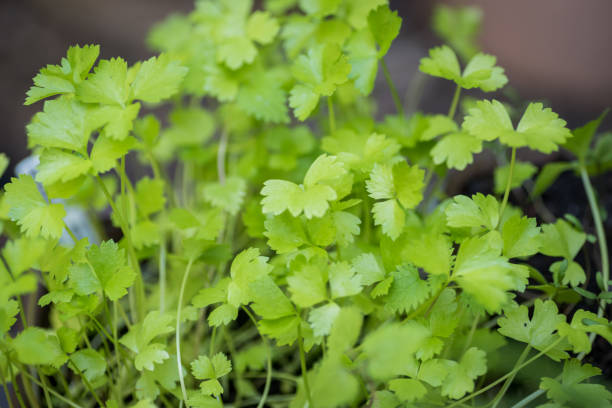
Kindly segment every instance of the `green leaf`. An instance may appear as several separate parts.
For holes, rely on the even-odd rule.
[[[78,85],[77,90],[77,96],[80,101],[87,103],[100,103],[100,104],[125,106],[128,99],[129,92],[127,74],[127,62],[121,58],[113,58],[109,60],[100,60],[94,71],[85,81]]]
[[[117,160],[126,155],[135,144],[135,139],[130,137],[120,140],[109,137],[99,136],[94,143],[90,154],[91,164],[94,170],[98,173],[104,173],[114,168],[117,164]]]
[[[540,237],[541,245],[540,252],[549,256],[554,256],[563,257],[569,260],[573,260],[586,241],[586,233],[577,230],[569,223],[563,219],[559,219],[553,224],[546,224],[542,225],[542,233]]]
[[[223,325],[228,325],[232,321],[236,319],[238,314],[238,310],[235,306],[228,304],[222,304],[213,310],[208,317],[208,321],[211,326],[217,327]]]
[[[160,211],[164,208],[166,200],[164,194],[165,185],[163,180],[159,179],[152,179],[145,177],[137,182],[136,189],[135,199],[140,210],[145,217]]]
[[[338,46],[328,44],[319,46],[310,50],[307,55],[300,55],[296,60],[292,69],[293,75],[298,82],[290,92],[289,104],[294,109],[294,113],[299,120],[305,120],[315,108],[320,96],[331,96],[335,91],[337,86],[346,82],[352,68]]]
[[[9,160],[5,153],[0,153],[0,177],[2,177],[2,176],[8,167],[9,163]]]
[[[243,203],[247,185],[244,179],[237,177],[228,177],[223,184],[216,182],[207,183],[202,190],[203,195],[205,200],[214,206],[225,210],[229,213],[233,215],[237,214]]]
[[[360,335],[363,322],[363,316],[357,307],[342,307],[333,322],[329,336],[327,340],[327,345],[331,353],[338,352],[343,352],[355,345]]]
[[[515,214],[506,221],[502,226],[503,251],[503,255],[509,258],[525,257],[537,253],[540,247],[540,230],[534,218],[521,217],[519,214]]]
[[[295,314],[295,311],[289,299],[269,276],[263,276],[249,284],[250,297],[253,302],[251,306],[254,311],[264,319],[275,319]]]
[[[582,365],[578,359],[566,360],[562,374],[561,381],[547,377],[542,378],[540,385],[540,389],[545,390],[548,398],[554,401],[561,406],[577,407],[580,406],[591,406],[606,407],[612,405],[612,393],[604,385],[583,383],[583,381],[589,378],[600,374],[601,370],[588,364]]]
[[[541,103],[530,103],[524,113],[515,130],[514,130],[508,114],[504,106],[498,101],[481,100],[476,102],[476,107],[469,109],[469,115],[465,117],[462,127],[475,137],[487,141],[498,139],[502,143],[511,147],[528,147],[546,154],[558,149],[558,146],[564,143],[566,139],[572,137],[571,133],[565,126],[566,122],[558,117],[550,108],[544,108]]]
[[[266,44],[271,43],[279,30],[279,25],[277,19],[271,16],[269,12],[265,11],[256,11],[249,16],[246,25],[246,31],[249,38],[261,44]]]
[[[207,356],[203,355],[191,363],[191,370],[194,377],[200,380],[217,379],[230,373],[232,368],[231,363],[223,353],[217,353],[212,358],[212,359]]]
[[[395,199],[385,200],[387,201],[378,202],[373,205],[372,211],[375,225],[380,225],[384,234],[388,236],[393,240],[397,239],[404,229],[406,216],[404,211],[400,206]]]
[[[486,353],[474,347],[470,347],[464,354],[458,364],[456,363],[450,365],[445,378],[442,384],[442,395],[455,399],[463,397],[466,393],[474,391],[474,380],[479,376],[485,374],[487,370],[486,365]]]
[[[580,161],[584,161],[588,154],[594,137],[602,121],[608,113],[607,109],[601,113],[599,117],[572,131],[573,137],[567,140],[564,146],[567,150],[571,151],[578,159]]]
[[[436,144],[430,152],[434,162],[437,165],[445,163],[448,168],[453,168],[459,170],[464,170],[467,165],[473,163],[473,155],[482,152],[482,141],[463,131],[458,133],[452,133],[445,136],[440,140]]]
[[[271,72],[255,72],[251,71],[248,80],[245,84],[241,84],[236,97],[236,105],[255,118],[270,123],[288,123],[290,120],[286,103],[287,99],[286,93],[276,75]]]
[[[237,307],[243,304],[247,304],[253,299],[253,295],[250,285],[259,279],[268,275],[273,268],[267,262],[268,258],[261,256],[259,250],[255,248],[248,248],[237,255],[233,261],[230,270],[232,280],[228,287],[228,302],[234,306]]]
[[[117,140],[123,140],[127,138],[133,127],[133,121],[137,118],[140,108],[140,103],[133,103],[124,107],[118,106],[103,106],[90,112],[90,121],[93,125],[91,127],[96,128],[102,126],[103,128],[102,134],[107,137]]]
[[[542,351],[548,347],[560,337],[556,332],[557,326],[565,322],[565,316],[559,313],[556,304],[552,301],[548,300],[544,302],[536,298],[533,316],[529,319],[527,306],[523,305],[510,307],[505,311],[504,316],[498,319],[498,323],[500,327],[498,331],[503,335],[522,342],[527,343],[536,349]],[[563,350],[563,345],[558,345],[545,353],[552,359],[556,361],[567,358],[567,354]]]
[[[49,334],[43,329],[36,327],[29,327],[24,330],[12,341],[12,345],[17,354],[17,358],[21,363],[31,365],[50,365],[56,368],[60,367],[68,360],[68,356],[62,351],[58,338],[54,335]]]
[[[70,356],[71,361],[76,365],[80,372],[84,374],[87,380],[91,382],[104,375],[106,368],[106,358],[94,349],[89,348],[84,350],[79,350]]]
[[[73,99],[63,98],[59,98],[54,100],[46,101],[42,112],[38,112],[26,128],[27,130],[29,146],[39,146],[53,148],[63,148],[83,152],[86,148],[90,133],[87,122],[88,118],[87,110],[84,106]]]
[[[180,65],[180,62],[166,54],[160,54],[159,56],[150,58],[142,63],[138,68],[131,86],[131,98],[140,100],[151,103],[156,103],[169,98],[177,93],[182,82],[188,71],[186,67]]]
[[[4,200],[9,209],[8,214],[9,218],[17,223],[20,227],[22,232],[29,237],[39,236],[55,239],[60,238],[63,232],[64,224],[63,219],[66,215],[63,204],[56,203],[48,204],[43,198],[33,178],[28,175],[20,175],[19,178],[12,178],[10,183],[5,185],[5,193]]]
[[[487,236],[470,238],[463,241],[458,251],[453,274],[453,278],[465,292],[471,296],[489,312],[498,312],[509,300],[508,290],[523,290],[527,282],[528,273],[526,268],[511,264],[500,253],[502,248],[496,248],[490,245]]]
[[[427,282],[419,277],[419,273],[416,267],[409,264],[399,266],[396,270],[392,272],[393,282],[387,295],[384,299],[385,303],[385,308],[392,312],[401,314],[410,312],[426,300],[430,294],[430,288]]]
[[[433,12],[432,24],[434,32],[454,49],[463,60],[469,60],[478,52],[479,48],[477,41],[477,36],[480,30],[483,13],[481,9],[475,6],[451,6],[443,4],[437,4]]]
[[[447,225],[454,228],[470,228],[490,230],[495,230],[499,221],[499,204],[497,200],[494,196],[478,193],[470,198],[463,195],[458,195],[453,198],[453,202],[446,208],[445,212],[447,220]]]
[[[375,199],[386,199],[397,198],[404,208],[409,209],[416,207],[423,198],[423,187],[424,171],[417,166],[410,166],[404,161],[403,161],[392,166],[375,164],[370,175],[370,179],[365,182],[370,196]]]
[[[361,278],[351,266],[348,262],[338,262],[330,265],[329,270],[329,280],[332,298],[336,299],[341,297],[352,296],[360,293],[362,289]]]
[[[161,364],[165,360],[169,358],[169,355],[165,349],[165,345],[158,343],[152,343],[147,345],[139,351],[134,361],[134,365],[137,370],[141,371],[144,369],[151,371],[154,370],[155,364]]]
[[[407,260],[411,262],[415,265],[424,269],[427,273],[437,275],[449,275],[453,259],[452,255],[453,251],[451,242],[445,235],[433,233],[430,233],[409,241],[404,250],[405,255]]]
[[[341,308],[334,302],[312,309],[309,314],[308,321],[313,331],[315,336],[326,336],[330,334],[333,325],[340,312]]]
[[[407,402],[413,402],[420,399],[426,395],[427,391],[426,387],[418,380],[406,378],[400,378],[389,381],[388,385],[389,389],[394,392],[397,397],[402,401]]]
[[[278,346],[289,345],[293,343],[297,338],[298,333],[297,328],[301,321],[298,316],[290,316],[272,320],[259,320],[259,329],[262,334],[270,337],[276,340]]]
[[[89,159],[57,149],[45,149],[39,158],[40,162],[37,168],[36,180],[44,185],[49,185],[59,181],[63,182],[67,182],[87,173],[93,165]]]
[[[368,95],[372,92],[378,69],[378,53],[376,47],[374,38],[372,34],[369,30],[362,30],[353,33],[346,44],[345,49],[351,69],[349,78],[354,80],[355,87],[364,95]]]
[[[299,268],[294,270],[293,274],[287,277],[288,288],[291,293],[291,298],[294,303],[300,307],[305,308],[310,307],[327,299],[327,290],[326,286],[327,280],[327,274],[323,265],[312,262],[303,265]]]
[[[291,252],[296,250],[300,247],[308,242],[307,238],[300,219],[292,217],[289,213],[284,213],[278,216],[268,217],[264,223],[265,227],[264,235],[268,238],[268,245],[279,254]]]
[[[516,161],[513,168],[512,179],[510,185],[510,189],[514,189],[521,186],[537,172],[537,167],[528,162],[524,162]],[[500,194],[504,193],[507,183],[509,175],[510,165],[508,164],[496,168],[494,174],[494,191],[496,194]]]
[[[66,58],[62,58],[61,65],[47,65],[47,67],[41,69],[34,79],[34,85],[28,90],[25,105],[29,105],[45,98],[59,94],[74,93],[75,89],[74,85],[80,83],[89,72],[96,60],[99,54],[99,45],[86,45],[82,47],[77,45],[69,47]]]
[[[429,56],[421,59],[419,69],[423,72],[432,76],[439,77],[453,81],[459,86],[466,89],[476,88],[477,87],[486,92],[494,91],[504,86],[508,81],[503,69],[495,65],[496,59],[494,56],[481,53],[474,55],[468,63],[462,72],[456,55],[450,47],[445,45],[430,49]]]
[[[367,19],[369,29],[379,47],[378,54],[378,58],[381,58],[385,56],[390,47],[392,42],[399,34],[402,22],[402,18],[398,16],[397,11],[391,11],[388,5],[382,5],[368,14]]]
[[[385,273],[374,255],[370,253],[362,253],[351,260],[352,267],[360,277],[361,284],[367,286],[384,279]]]
[[[568,341],[572,346],[575,353],[585,353],[587,354],[591,352],[591,342],[588,333],[595,333],[601,336],[609,342],[612,342],[612,327],[606,318],[598,316],[594,313],[579,309],[574,314],[572,318],[571,324],[562,321],[557,327],[559,335],[566,337]]]

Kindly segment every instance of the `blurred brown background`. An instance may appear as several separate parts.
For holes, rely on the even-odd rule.
[[[481,40],[484,50],[498,56],[498,63],[505,68],[510,81],[521,98],[543,100],[568,121],[570,126],[577,126],[597,116],[604,108],[612,105],[612,23],[612,0],[590,0],[586,2],[571,0],[523,0],[501,1],[472,0],[468,1],[447,1],[452,4],[478,4],[484,10],[484,25]],[[0,38],[0,118],[3,125],[0,134],[0,150],[9,154],[13,164],[26,155],[25,125],[42,104],[26,107],[22,105],[26,92],[39,68],[48,63],[57,64],[70,44],[98,43],[102,45],[102,57],[122,56],[131,62],[151,55],[145,46],[146,34],[151,25],[173,12],[186,12],[192,9],[194,0],[0,0],[0,23],[3,34]],[[433,1],[411,0],[391,0],[391,5],[404,19],[402,34],[391,49],[387,62],[402,95],[409,93],[420,57],[426,55],[428,47],[441,43],[430,31],[429,24]],[[452,89],[442,80],[426,79],[419,107],[423,109],[444,112],[448,106]],[[385,85],[381,83],[375,92],[382,109],[392,111],[393,107]],[[611,122],[609,117],[604,127]]]

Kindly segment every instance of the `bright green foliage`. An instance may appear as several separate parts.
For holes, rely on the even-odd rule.
[[[32,327],[26,329],[17,336],[13,341],[12,347],[15,349],[19,361],[24,364],[37,365],[50,365],[57,368],[64,364],[68,358],[61,348],[58,338],[54,335],[46,332],[42,329],[37,327]]]
[[[549,357],[555,360],[566,358],[568,354],[563,351],[564,347],[562,343],[555,346],[552,346],[560,336],[556,333],[557,327],[561,324],[565,322],[565,316],[558,314],[558,310],[556,304],[549,300],[544,302],[536,298],[532,319],[529,319],[527,306],[513,306],[506,309],[505,316],[498,320],[499,327],[499,332],[503,335],[528,344],[534,348],[541,351],[547,350],[546,353]]]
[[[34,77],[34,84],[27,93],[25,104],[29,105],[45,98],[60,94],[75,93],[75,85],[79,84],[87,75],[98,57],[100,49],[99,45],[86,45],[82,47],[77,45],[69,48],[66,57],[61,59],[61,65],[48,65],[44,68]]]
[[[422,195],[424,172],[416,166],[410,166],[403,161],[392,166],[386,165],[375,165],[370,174],[370,178],[366,183],[369,195],[374,199],[385,201],[375,203],[373,209],[375,224],[382,226],[383,232],[394,240],[399,236],[403,229],[405,222],[405,216],[404,209],[411,209],[418,205],[422,199]]]
[[[26,104],[46,99],[26,128],[29,147],[39,163],[4,186],[0,196],[0,380],[22,383],[19,405],[134,407],[176,406],[214,408],[245,405],[332,408],[365,406],[375,408],[493,405],[508,406],[525,397],[525,371],[541,389],[537,402],[546,407],[611,406],[612,394],[588,379],[600,372],[578,360],[599,362],[603,342],[612,342],[612,329],[608,317],[610,272],[605,257],[605,215],[588,178],[598,175],[602,181],[612,167],[612,134],[597,134],[604,115],[571,132],[552,110],[509,97],[503,101],[477,100],[468,89],[500,90],[508,80],[493,56],[480,53],[476,41],[482,13],[472,8],[441,6],[434,11],[434,29],[449,45],[434,48],[421,62],[422,72],[453,81],[458,87],[447,114],[422,112],[393,85],[384,60],[403,23],[389,0],[196,0],[194,11],[173,16],[153,29],[148,41],[160,54],[131,65],[120,57],[98,60],[99,46],[71,47],[59,64],[42,67],[27,95]],[[545,190],[567,169],[581,175],[590,208],[574,215],[556,213]],[[576,162],[546,162],[533,183],[536,166],[515,158],[515,148],[527,147],[547,154],[562,146],[578,158]],[[398,112],[392,115],[370,95],[392,95]],[[517,341],[527,348],[512,372],[503,357],[515,355]],[[515,107],[528,106],[515,128]],[[0,176],[6,171],[8,159],[0,152]],[[501,201],[507,186],[515,191]],[[477,162],[499,163],[494,169]],[[473,172],[479,180],[465,182]]]
[[[329,202],[337,199],[338,195],[333,183],[347,172],[335,156],[320,155],[312,164],[305,176],[303,185],[297,185],[291,182],[282,180],[269,180],[265,182],[261,194],[265,197],[262,201],[262,212],[278,215],[287,210],[295,217],[303,213],[307,218],[322,217],[327,211],[329,207]]]
[[[469,110],[469,114],[464,120],[462,127],[468,132],[479,139],[487,141],[498,139],[502,143],[511,147],[527,147],[545,153],[549,153],[558,149],[566,140],[572,136],[570,131],[565,126],[566,122],[558,117],[550,108],[544,108],[541,103],[530,103],[524,113],[515,130],[506,109],[498,100],[483,100],[477,102],[475,107]]]
[[[419,69],[423,72],[430,75],[443,78],[454,81],[459,87],[467,89],[478,88],[486,92],[494,91],[504,86],[508,81],[503,69],[495,65],[496,59],[494,56],[481,53],[474,55],[467,64],[462,72],[456,55],[450,47],[444,46],[433,48],[429,51],[429,57],[421,59]]]
[[[127,294],[127,288],[131,286],[135,278],[134,271],[127,265],[124,250],[119,250],[117,244],[110,240],[100,244],[100,246],[92,245],[88,250],[85,258],[82,263],[76,263],[69,268],[69,275],[71,284],[77,294],[82,295],[87,295],[98,292],[103,292],[110,300],[114,301]]]
[[[292,74],[298,82],[290,91],[289,105],[294,109],[294,115],[300,120],[304,120],[308,118],[317,105],[320,97],[325,96],[330,97],[335,91],[337,86],[347,82],[351,67],[338,47],[330,45],[325,45],[309,51],[307,55],[300,55],[296,60],[292,69]]]
[[[543,378],[539,388],[546,391],[546,396],[560,406],[598,406],[605,407],[612,405],[612,393],[604,385],[584,383],[584,381],[594,376],[601,374],[601,370],[588,364],[583,365],[576,359],[566,360],[560,381],[547,377]]]
[[[517,161],[514,165],[510,187],[512,189],[518,188],[524,184],[526,180],[530,180],[537,171],[537,167],[530,163]],[[494,175],[494,190],[496,194],[502,194],[504,193],[509,175],[510,165],[504,165],[506,166],[496,167]]]
[[[25,235],[29,237],[40,236],[47,238],[59,238],[62,234],[64,226],[63,219],[66,213],[62,204],[55,203],[49,204],[42,196],[31,176],[26,175],[22,175],[18,178],[12,178],[11,183],[5,186],[5,202],[10,209],[8,213],[9,218],[18,223]]]
[[[200,380],[204,380],[199,384],[203,394],[217,396],[223,392],[223,388],[219,382],[218,379],[230,373],[232,367],[231,363],[223,353],[217,353],[211,359],[207,356],[203,355],[191,363],[191,371],[194,377]]]
[[[499,220],[499,204],[495,197],[478,193],[471,198],[461,195],[454,197],[453,201],[447,208],[445,212],[448,226],[455,228],[470,228],[480,230],[493,230],[497,227]]]

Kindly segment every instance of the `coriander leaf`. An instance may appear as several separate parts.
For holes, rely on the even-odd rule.
[[[332,298],[336,299],[337,298],[355,295],[362,291],[361,279],[360,277],[348,262],[338,262],[330,265],[329,270],[329,280]]]
[[[410,209],[416,207],[422,199],[422,191],[423,187],[424,171],[416,166],[409,166],[404,160],[392,166],[375,164],[370,175],[370,179],[366,182],[366,186],[371,197],[375,199],[384,199],[397,198],[404,208]]]
[[[305,13],[322,17],[335,13],[339,6],[342,0],[299,0],[300,7]]]
[[[295,314],[295,311],[290,301],[270,276],[263,276],[249,283],[249,289],[250,297],[253,302],[251,306],[253,310],[264,319],[276,319]]]
[[[586,241],[586,233],[576,230],[570,223],[562,219],[558,219],[555,224],[546,224],[542,225],[542,233],[540,239],[541,245],[540,252],[549,256],[559,256],[570,260],[574,259]]]
[[[84,374],[88,381],[93,381],[102,376],[103,376],[106,370],[106,359],[100,353],[93,349],[89,348],[84,350],[80,350],[74,353],[70,357],[71,361],[75,364],[79,371]]]
[[[528,308],[524,305],[511,307],[506,310],[503,317],[498,319],[498,323],[500,327],[498,330],[504,336],[529,344],[536,349],[542,351],[548,347],[560,337],[556,332],[558,325],[565,322],[565,316],[559,313],[556,304],[552,301],[548,300],[544,302],[540,299],[536,299],[533,315],[530,320],[528,316]],[[567,354],[563,350],[564,345],[558,345],[545,353],[552,359],[556,361],[567,358]]]
[[[139,351],[135,358],[134,363],[135,368],[140,371],[144,369],[151,371],[154,370],[155,364],[161,364],[165,360],[169,358],[169,354],[165,350],[166,347],[162,344],[158,343],[152,343],[146,345],[143,349]]]
[[[62,351],[58,338],[54,335],[48,333],[44,330],[37,327],[30,327],[25,329],[12,341],[12,345],[16,352],[18,360],[23,364],[34,365],[50,365],[56,368],[60,367],[68,360],[68,356]]]
[[[211,326],[217,327],[223,325],[228,325],[229,323],[237,318],[238,310],[236,307],[230,304],[222,304],[213,310],[208,317],[208,321]]]
[[[145,61],[140,65],[131,84],[131,98],[140,100],[151,103],[156,103],[162,100],[167,99],[177,93],[182,82],[188,71],[186,67],[180,65],[178,61],[166,54],[161,54]]]
[[[98,173],[104,173],[115,167],[119,158],[126,155],[136,142],[135,138],[127,137],[122,140],[117,140],[111,137],[99,136],[94,143],[90,155],[92,169]]]
[[[46,101],[42,112],[38,112],[27,127],[28,141],[30,146],[36,146],[62,148],[83,152],[86,148],[90,133],[87,114],[87,110],[85,106],[73,99],[63,98]]]
[[[452,278],[467,293],[490,312],[499,311],[509,300],[508,290],[524,290],[528,274],[525,268],[511,264],[505,258],[500,255],[501,249],[491,246],[486,236],[469,238],[463,241],[458,251]]]
[[[267,262],[268,258],[260,255],[258,248],[248,248],[237,255],[233,261],[230,269],[230,273],[232,280],[228,287],[228,302],[234,306],[237,307],[243,304],[248,304],[252,299],[253,295],[251,292],[249,285],[259,279],[268,275],[273,268]]]
[[[428,141],[433,139],[439,136],[453,132],[457,132],[458,128],[456,122],[451,118],[445,115],[439,115],[426,116],[426,126],[423,131],[420,135],[420,140],[424,141]]]
[[[446,208],[445,212],[447,220],[447,225],[454,228],[471,228],[493,230],[497,227],[499,220],[499,203],[495,197],[490,195],[484,196],[480,192],[470,198],[466,196],[462,195],[455,196],[452,203]]]
[[[407,402],[413,402],[418,400],[425,396],[427,390],[423,384],[419,380],[415,379],[405,378],[392,379],[394,380],[389,381],[388,386],[390,390],[394,392],[397,397],[402,401]]]
[[[271,43],[279,30],[279,25],[277,19],[271,16],[269,12],[265,11],[256,11],[251,14],[246,23],[246,31],[249,38],[261,44],[266,44]]]
[[[45,149],[39,157],[40,163],[37,168],[36,181],[46,185],[52,184],[59,181],[63,182],[67,182],[88,172],[92,166],[92,162],[87,158],[82,157],[78,155],[69,153],[63,150],[55,149]]]
[[[133,103],[124,107],[118,106],[102,106],[90,112],[90,122],[93,128],[103,127],[103,136],[122,141],[127,138],[133,127],[133,121],[137,118],[140,108],[140,103]]]
[[[464,129],[474,136],[483,140],[488,141],[498,138],[500,142],[511,147],[527,147],[547,154],[558,149],[558,145],[563,144],[567,138],[572,137],[571,133],[565,126],[566,122],[558,117],[550,108],[544,108],[541,103],[530,103],[524,113],[515,130],[514,130],[508,114],[503,105],[497,101],[482,100],[476,102],[476,106],[470,109],[462,125]]]
[[[208,183],[203,187],[202,192],[205,200],[214,206],[225,210],[229,213],[233,215],[237,214],[241,207],[246,193],[246,182],[244,179],[237,177],[228,177],[223,184],[216,182],[212,182]]]
[[[344,211],[334,211],[332,214],[332,220],[335,227],[336,236],[335,239],[339,246],[346,246],[354,242],[354,236],[359,235],[360,229],[361,219],[351,213]]]
[[[445,45],[430,49],[429,56],[421,59],[419,69],[423,72],[430,75],[454,81],[460,87],[467,89],[475,88],[477,87],[486,92],[494,91],[504,86],[508,81],[504,73],[503,68],[495,66],[496,60],[494,56],[481,53],[474,55],[464,69],[462,74],[456,54],[450,47]]]
[[[561,381],[547,377],[542,378],[540,385],[540,389],[545,390],[548,398],[555,401],[560,406],[578,407],[579,406],[594,406],[603,407],[610,406],[612,401],[612,393],[604,385],[583,383],[588,378],[601,374],[601,370],[588,364],[582,365],[578,359],[566,360],[562,374]]]
[[[113,58],[109,60],[101,60],[95,68],[93,73],[83,82],[77,86],[77,96],[80,101],[87,103],[97,103],[109,105],[115,104],[120,106],[124,106],[128,99],[129,92],[127,74],[127,62],[121,58]]]
[[[286,103],[287,97],[285,90],[282,87],[283,84],[273,72],[264,72],[260,73],[251,71],[247,82],[240,85],[236,98],[237,106],[255,118],[270,123],[288,123],[290,120]]]
[[[374,255],[370,253],[363,253],[351,260],[352,267],[360,277],[361,283],[366,286],[370,285],[384,279],[385,273]]]
[[[570,170],[575,167],[574,163],[562,162],[552,162],[544,165],[541,170],[536,179],[531,193],[531,197],[538,197],[544,192],[556,181],[560,174],[566,171]]]
[[[216,353],[211,360],[208,356],[202,355],[191,363],[191,370],[194,377],[200,380],[216,379],[228,374],[231,372],[232,367],[231,363],[223,353]]]
[[[537,253],[540,247],[540,228],[538,227],[534,218],[521,217],[519,214],[515,214],[502,225],[503,251],[503,255],[509,258],[524,257]]]
[[[587,333],[595,333],[603,337],[610,343],[612,339],[612,328],[607,319],[603,317],[599,317],[594,313],[579,309],[574,314],[572,318],[571,324],[562,321],[557,327],[559,335],[566,337],[568,341],[572,346],[575,353],[591,353],[591,342]]]
[[[452,254],[452,244],[446,236],[441,234],[430,233],[409,241],[405,248],[405,255],[407,259],[415,265],[424,269],[427,273],[437,275],[449,275],[453,259]]]
[[[378,54],[378,58],[382,58],[386,54],[390,47],[392,42],[399,34],[402,22],[402,18],[398,16],[397,11],[391,11],[388,5],[382,5],[369,13],[367,17],[368,26],[370,31],[373,35],[375,40],[379,47]]]
[[[347,16],[347,20],[356,30],[362,29],[366,27],[368,23],[368,17],[371,12],[376,9],[380,6],[388,4],[386,0],[363,0],[358,2],[351,2],[353,1],[346,2],[348,7]]]
[[[369,30],[365,29],[353,33],[346,44],[345,49],[351,69],[349,78],[354,80],[355,87],[364,95],[368,95],[372,92],[378,68],[378,58],[377,51],[373,35]]]
[[[572,131],[573,137],[566,141],[564,147],[570,151],[581,161],[585,160],[589,152],[592,141],[602,121],[609,111],[605,110],[599,117]]]
[[[313,262],[303,265],[298,269],[294,270],[293,274],[287,277],[288,288],[291,293],[291,299],[297,305],[303,308],[310,307],[327,299],[327,291],[326,287],[327,279],[327,274],[322,265]]]
[[[435,8],[432,23],[434,32],[453,48],[461,56],[463,60],[468,60],[474,56],[478,51],[477,36],[480,31],[481,22],[483,13],[480,8],[473,6],[468,6],[454,7],[442,4],[438,4]]]
[[[453,168],[459,170],[464,170],[467,165],[473,163],[473,155],[482,152],[482,141],[463,131],[458,133],[452,133],[445,136],[440,140],[436,144],[430,152],[434,162],[437,165],[445,163],[448,168]]]
[[[393,278],[393,282],[387,295],[384,300],[385,302],[385,308],[392,312],[401,314],[409,312],[425,301],[430,296],[430,289],[428,283],[420,278],[417,268],[409,264],[399,266],[395,271],[390,274]]]
[[[400,206],[395,199],[391,199],[384,201],[375,203],[373,206],[372,211],[374,218],[375,225],[380,225],[384,234],[388,235],[393,240],[397,239],[404,229],[405,221],[405,215],[404,211]]]
[[[289,345],[293,343],[297,338],[298,333],[297,328],[301,321],[298,316],[290,316],[272,320],[260,320],[258,323],[260,332],[264,335],[266,335],[276,340],[278,346]]]
[[[474,391],[474,381],[477,377],[486,373],[486,353],[474,347],[470,347],[464,354],[458,364],[450,364],[446,377],[442,384],[442,395],[455,399],[463,397],[466,393]]]
[[[315,336],[326,336],[330,334],[333,325],[341,309],[337,304],[333,302],[313,309],[309,312],[308,321],[313,331]]]
[[[264,235],[268,238],[268,245],[279,254],[291,252],[308,243],[308,240],[300,219],[292,217],[288,212],[277,216],[268,217],[264,223],[265,227]]]
[[[19,178],[12,178],[10,183],[5,185],[5,193],[4,200],[9,209],[8,213],[8,217],[17,223],[26,236],[31,237],[40,235],[45,238],[57,239],[62,235],[64,226],[63,219],[66,215],[63,204],[54,203],[49,204],[45,201],[32,177],[28,175],[20,175]]]
[[[327,44],[309,50],[308,55],[300,55],[296,60],[292,69],[293,75],[298,82],[290,92],[289,104],[294,109],[294,113],[299,120],[305,120],[315,108],[320,96],[331,96],[335,91],[337,86],[346,82],[352,68],[338,46]]]
[[[338,352],[343,352],[355,345],[355,344],[359,338],[363,322],[363,316],[358,308],[349,306],[340,308],[339,312],[334,319],[327,341],[327,345],[331,353]]]
[[[217,61],[225,63],[226,66],[232,70],[236,70],[246,64],[252,63],[257,55],[257,49],[251,40],[245,37],[232,37],[224,39],[220,42],[217,52]]]

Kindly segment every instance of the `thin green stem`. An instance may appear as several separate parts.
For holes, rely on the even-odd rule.
[[[309,403],[309,408],[314,408],[314,405],[312,399],[307,372],[306,361],[303,342],[303,339],[301,331],[301,322],[298,325],[298,342],[300,361],[301,368],[303,381],[308,403]]]
[[[456,89],[449,109],[448,116],[449,118],[453,119],[455,115],[459,100],[462,87],[458,85]]]
[[[464,345],[462,354],[465,353],[471,344],[480,319],[480,315],[477,314],[474,319]]]
[[[68,405],[74,408],[83,408],[83,407],[66,398],[57,392],[52,389],[49,389],[49,392],[57,398]],[[33,382],[42,387],[42,384],[32,376],[31,375],[27,373],[22,373],[27,377]]]
[[[122,232],[126,239],[128,249],[128,253],[132,266],[136,272],[136,277],[134,287],[136,292],[137,314],[139,319],[144,318],[145,311],[144,302],[145,295],[144,290],[144,285],[140,265],[133,248],[131,244],[131,240],[128,227],[123,213],[119,211],[109,191],[99,175],[97,175],[96,179],[114,214],[117,216]]]
[[[329,125],[330,133],[334,134],[336,130],[335,115],[333,103],[332,96],[328,96],[327,99],[328,115],[329,121]]]
[[[221,133],[219,141],[218,149],[217,154],[217,170],[219,182],[221,184],[225,184],[226,178],[226,158],[228,142],[228,132],[224,129]]]
[[[500,208],[499,218],[501,219],[508,201],[509,195],[511,189],[513,174],[516,158],[516,148],[514,147],[512,148],[510,166],[509,168],[508,177],[504,194]]]
[[[266,380],[264,390],[257,406],[257,408],[263,408],[268,397],[271,384],[272,374],[272,362],[270,346],[267,340],[261,333],[258,328],[258,332],[267,350],[267,369]],[[253,315],[248,309],[247,307],[243,306],[242,308],[249,317],[257,329],[257,321]]]
[[[475,392],[459,400],[454,402],[447,406],[447,408],[451,408],[459,405],[473,398],[486,392],[515,374],[515,372],[519,371],[523,368],[532,363],[551,350],[559,344],[566,337],[561,337],[533,357],[523,363],[505,375],[499,378],[486,386]]]
[[[76,236],[66,223],[64,221],[64,227],[67,232],[75,244],[78,243],[78,240]]]
[[[530,394],[512,406],[511,408],[521,408],[525,407],[533,401],[538,398],[546,392],[547,391],[543,389],[539,389]]]
[[[40,370],[38,373],[42,384],[41,385],[47,406],[49,408],[53,408],[53,406],[49,393],[49,388],[50,390],[48,383],[44,374],[40,373]]]
[[[176,344],[177,362],[177,366],[181,389],[183,401],[185,402],[185,406],[188,407],[187,401],[188,401],[187,393],[185,384],[183,376],[182,364],[181,360],[180,335],[180,325],[181,311],[183,300],[184,293],[189,274],[194,261],[194,258],[189,259],[189,260],[185,270],[183,278],[181,283],[177,307],[176,322],[176,331],[175,336]]]
[[[162,235],[160,247],[159,260],[159,276],[160,298],[160,313],[163,313],[165,310],[165,304],[166,282],[166,251],[167,253],[166,244],[166,240],[165,235]]]
[[[217,328],[215,325],[212,330],[209,347],[209,356],[213,356],[215,350],[216,336]]]
[[[6,355],[7,361],[7,365],[12,386],[13,389],[19,403],[20,407],[25,408],[25,404],[22,397],[20,389],[15,376],[13,372],[13,363],[11,358],[7,351],[3,350],[4,354]],[[24,370],[22,370],[24,375],[28,375],[28,373]]]
[[[396,87],[392,80],[388,67],[384,58],[381,58],[380,61],[384,76],[389,88],[394,103],[398,114],[403,116],[405,115],[405,111],[400,98]]]
[[[496,408],[503,397],[509,388],[519,370],[517,368],[524,362],[528,355],[532,347],[528,344],[524,349],[515,364],[512,370],[514,374],[507,378],[502,387],[492,402],[492,408]]]
[[[10,408],[14,408],[11,396],[9,392],[5,376],[3,371],[1,367],[0,370],[0,380],[1,380],[5,396]]]
[[[105,406],[104,404],[98,396],[92,386],[88,379],[86,377],[70,357],[69,358],[69,363],[71,363],[73,368],[81,378],[83,382],[88,390],[92,395],[101,408]]]
[[[602,278],[604,286],[603,290],[607,291],[609,286],[609,278],[610,271],[608,250],[606,237],[600,212],[596,197],[585,166],[581,163],[580,168],[581,177],[589,203],[595,225],[601,260],[602,272]],[[606,299],[601,299],[597,314],[598,318],[604,315],[606,304]],[[592,342],[596,334],[592,332],[590,341]]]

